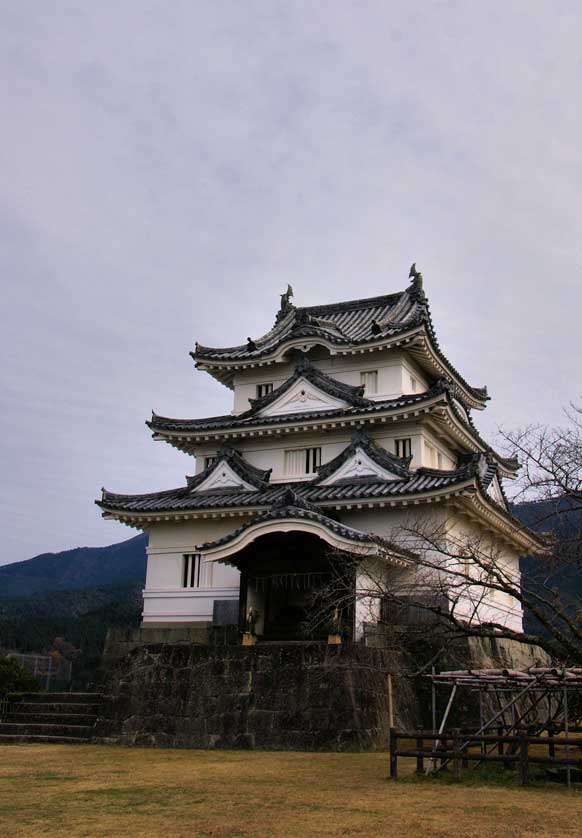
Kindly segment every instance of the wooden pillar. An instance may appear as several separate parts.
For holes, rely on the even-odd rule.
[[[416,774],[424,774],[424,754],[417,754],[416,761]],[[424,741],[422,737],[416,738],[416,747],[417,751],[424,751]]]
[[[498,753],[501,757],[504,753],[504,744],[501,740],[502,735],[503,737],[504,731],[504,726],[500,724],[501,725],[498,725],[497,731],[499,739],[498,744]]]
[[[390,764],[390,779],[397,779],[397,734],[395,728],[391,727],[390,730],[389,744]]]
[[[522,785],[527,785],[529,781],[528,743],[527,731],[521,731],[520,735],[519,762],[519,771],[520,781]]]
[[[549,741],[549,756],[551,759],[555,759],[555,744],[553,741]],[[548,738],[552,740],[555,735],[555,732],[553,724],[550,723],[547,730]]]
[[[450,732],[452,733],[453,765],[453,779],[458,782],[461,778],[461,773],[462,763],[461,758],[462,756],[460,747],[461,745],[460,729],[454,729]]]
[[[388,720],[390,730],[394,727],[394,718],[393,695],[393,690],[392,677],[391,673],[387,673],[387,700]]]

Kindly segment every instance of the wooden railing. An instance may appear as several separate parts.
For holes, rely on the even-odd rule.
[[[470,762],[482,763],[497,762],[517,768],[521,784],[525,785],[529,782],[530,764],[566,768],[566,780],[570,786],[570,771],[573,767],[582,771],[582,738],[570,736],[551,736],[529,735],[526,730],[506,735],[501,728],[496,734],[490,733],[477,735],[456,728],[442,733],[431,731],[400,731],[390,728],[390,778],[398,779],[398,757],[416,758],[416,773],[430,773],[450,764],[454,780],[460,780],[463,768],[468,768]],[[414,747],[403,746],[405,742],[414,742]],[[547,756],[540,752],[547,748]]]

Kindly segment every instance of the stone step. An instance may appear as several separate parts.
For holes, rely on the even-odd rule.
[[[101,695],[97,693],[65,692],[41,692],[37,693],[32,693],[12,695],[7,696],[9,701],[19,701],[27,703],[57,703],[61,704],[76,703],[94,703],[98,704],[101,700]]]
[[[98,714],[76,713],[46,712],[22,712],[19,711],[6,714],[2,721],[14,724],[58,724],[94,726]]]
[[[87,739],[91,737],[93,729],[92,725],[45,724],[28,724],[8,722],[0,722],[0,735],[15,735],[28,737],[33,736],[42,736],[74,738],[83,738]]]
[[[52,744],[90,744],[91,738],[73,737],[62,736],[40,735],[0,734],[0,745],[37,743]]]
[[[16,713],[34,713],[67,714],[72,713],[92,715],[97,715],[101,703],[67,703],[34,703],[26,701],[9,703],[9,712]]]

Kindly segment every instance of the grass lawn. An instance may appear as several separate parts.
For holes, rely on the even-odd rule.
[[[110,746],[65,746],[21,745],[0,747],[0,837],[5,838],[33,838],[37,836],[162,838],[245,838],[333,836],[405,836],[409,838],[439,836],[504,838],[582,836],[582,792],[549,786],[525,788],[473,782],[469,785],[411,778],[414,765],[399,760],[400,781],[387,780],[387,754],[313,754],[303,753],[133,749]]]

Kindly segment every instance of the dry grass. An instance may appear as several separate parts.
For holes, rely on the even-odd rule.
[[[120,747],[20,745],[0,747],[0,835],[4,838],[35,838],[39,836],[82,838],[130,836],[134,838],[272,838],[311,838],[315,836],[440,836],[501,838],[582,836],[582,793],[549,786],[526,789],[479,784],[469,786],[430,781],[388,780],[386,754],[326,754],[125,749]],[[411,775],[413,765],[403,762],[402,776]]]

